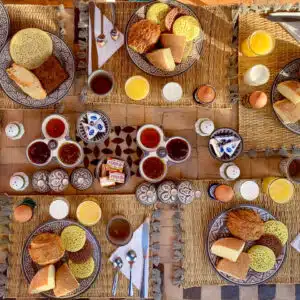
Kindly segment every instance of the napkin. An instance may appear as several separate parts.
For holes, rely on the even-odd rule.
[[[126,255],[129,250],[134,250],[137,255],[137,259],[133,265],[132,274],[133,285],[139,290],[140,290],[142,282],[143,270],[143,265],[144,261],[143,254],[142,241],[143,223],[133,234],[131,241],[126,245],[118,248],[111,256],[109,260],[112,262],[115,258],[120,257],[123,261],[123,266],[120,271],[129,279],[130,275],[130,268],[129,264],[126,259]],[[146,276],[145,280],[146,284],[146,299],[148,296],[148,289],[149,267],[149,249],[148,247],[147,257],[145,261],[146,265]]]
[[[300,43],[300,22],[294,22],[290,23],[286,22],[280,22],[279,24],[287,31],[288,31],[293,38],[296,39],[297,42]]]
[[[102,47],[97,46],[98,62],[98,68],[101,68],[110,57],[124,44],[124,35],[120,32],[119,38],[115,41],[111,38],[110,33],[111,29],[113,29],[113,25],[108,18],[104,15],[104,33],[106,36],[106,44]],[[101,11],[98,7],[95,7],[95,18],[94,22],[95,26],[94,30],[95,34],[95,39],[101,32],[101,19],[100,15]],[[92,49],[91,45],[92,41],[91,36],[92,31],[91,28],[91,22],[89,17],[89,45],[88,50],[89,48],[88,59],[88,74],[90,75],[92,72],[92,56],[91,49]]]

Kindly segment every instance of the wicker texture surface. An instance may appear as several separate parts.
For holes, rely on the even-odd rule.
[[[291,240],[295,238],[300,229],[300,225],[297,221],[300,213],[300,208],[297,200],[300,196],[300,187],[296,186],[296,192],[294,198],[287,204],[279,205],[261,193],[258,200],[250,202],[234,199],[230,204],[224,204],[210,199],[207,194],[207,190],[210,183],[223,182],[219,180],[211,181],[193,181],[195,187],[201,190],[203,195],[200,200],[196,200],[192,204],[185,207],[183,214],[183,223],[185,250],[185,257],[183,266],[185,270],[185,279],[183,287],[188,288],[196,286],[211,285],[224,285],[229,284],[222,280],[211,266],[206,253],[206,241],[209,224],[215,217],[223,211],[239,204],[252,204],[266,209],[278,219],[288,226],[289,234],[289,239],[287,243],[288,246],[286,259],[278,273],[268,283],[273,283],[292,284],[300,282],[300,269],[293,266],[300,264],[300,256],[290,245]],[[259,185],[262,182],[258,181]]]
[[[270,22],[257,13],[249,13],[239,17],[239,44],[250,35],[253,31],[264,29],[271,33],[276,39],[275,49],[272,54],[262,57],[249,58],[244,56],[239,56],[239,88],[241,98],[255,90],[259,90],[264,91],[269,97],[271,87],[274,80],[279,71],[288,63],[293,60],[300,57],[300,49],[296,40],[277,23]],[[274,148],[278,148],[283,145],[289,147],[292,145],[300,145],[300,141],[299,136],[291,132],[284,127],[277,118],[269,100],[268,104],[265,108],[258,110],[246,109],[240,102],[239,107],[239,133],[243,136],[245,150],[254,149],[264,149],[268,147]],[[245,85],[243,81],[243,74],[251,67],[256,64],[265,64],[270,70],[271,75],[268,83],[262,86],[256,87],[250,87]]]
[[[137,202],[134,195],[96,195],[97,203],[100,205],[102,212],[102,217],[99,223],[90,228],[100,243],[102,254],[102,264],[100,273],[94,283],[89,290],[80,296],[80,298],[85,298],[110,297],[113,277],[113,269],[112,265],[108,260],[111,254],[116,248],[116,247],[109,243],[105,234],[106,225],[111,217],[115,215],[122,215],[129,219],[134,230],[136,230],[144,220],[145,216],[150,216],[152,208],[143,206]],[[29,299],[33,298],[27,293],[28,285],[22,272],[21,267],[22,248],[29,234],[38,226],[42,223],[51,220],[48,212],[50,203],[55,198],[52,196],[27,196],[36,201],[37,205],[34,212],[34,216],[32,220],[24,224],[12,222],[11,227],[13,234],[10,235],[11,244],[9,250],[10,254],[9,259],[8,286],[7,297],[12,298],[23,297]],[[70,204],[71,209],[69,217],[76,220],[76,208],[87,196],[83,195],[81,196],[66,196]],[[120,272],[117,297],[127,297],[128,280]],[[13,199],[15,204],[23,200],[24,196],[18,196]],[[149,294],[151,294],[151,287],[149,281]],[[134,288],[135,296],[137,296],[137,290]]]
[[[147,106],[176,107],[188,107],[198,105],[193,101],[192,92],[201,84],[208,83],[215,86],[217,93],[217,99],[212,105],[213,107],[224,108],[231,107],[228,88],[227,72],[231,48],[232,30],[232,25],[230,11],[230,7],[198,7],[193,9],[198,16],[200,20],[205,39],[200,60],[195,63],[187,72],[176,77],[162,78],[147,75],[137,67],[135,65],[128,56],[125,45],[114,54],[104,66],[103,69],[113,72],[115,81],[115,87],[112,93],[107,97],[100,97],[89,91],[87,102],[89,104],[113,103],[118,104],[139,104]],[[126,80],[133,75],[141,75],[147,78],[150,84],[150,92],[148,97],[144,100],[136,102],[130,100],[125,94],[124,87]],[[121,2],[116,4],[117,8],[117,24],[123,34],[125,31],[126,25],[131,15],[143,3],[135,3]],[[162,87],[170,81],[178,82],[183,87],[183,96],[181,100],[175,103],[169,103],[163,100],[161,93]],[[110,19],[110,11],[105,9],[105,13]]]
[[[57,12],[57,8],[54,6],[27,5],[18,5],[10,4],[5,6],[8,11],[10,19],[10,34],[12,35],[18,31],[25,28],[34,27],[50,32],[54,34],[58,34],[59,30]],[[0,88],[0,109],[29,109],[26,107],[16,103],[9,99]]]

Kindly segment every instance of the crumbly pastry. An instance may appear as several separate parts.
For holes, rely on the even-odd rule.
[[[158,41],[161,32],[160,27],[160,26],[151,21],[147,20],[144,19],[132,25],[129,30],[128,35],[128,44],[130,48],[137,52],[141,54],[148,52],[151,48],[153,48]]]
[[[82,249],[85,243],[86,239],[86,235],[85,231],[81,228],[77,226],[72,225],[67,227],[62,231],[61,236],[62,242],[65,249],[70,252],[76,252]]]
[[[148,20],[152,21],[157,24],[159,24],[162,32],[166,30],[165,21],[166,16],[170,10],[170,7],[165,3],[156,3],[152,5],[151,5],[147,12],[146,17]]]
[[[72,273],[76,278],[83,279],[88,277],[92,275],[93,272],[95,267],[95,263],[93,258],[91,256],[86,262],[79,264],[77,264],[69,260],[69,266]]]
[[[266,272],[272,269],[274,266],[276,262],[276,258],[274,252],[269,248],[265,246],[257,245],[255,245],[248,250],[248,253],[250,257],[250,268],[257,272],[262,272],[260,273]]]
[[[80,250],[76,252],[69,252],[69,259],[73,261],[71,262],[78,263],[83,263],[85,262],[91,257],[93,250],[91,243],[87,240],[86,241],[84,247]]]
[[[14,62],[24,67],[29,70],[37,68],[45,62],[49,58],[53,51],[53,45],[52,40],[48,33],[36,28],[28,28],[18,31],[12,38],[10,44],[10,54]]]
[[[231,211],[228,215],[227,226],[231,234],[244,240],[245,241],[251,241],[258,240],[264,233],[264,224],[260,217],[257,213],[252,210],[241,209],[239,210]]]
[[[266,234],[271,234],[276,236],[281,242],[283,246],[285,245],[288,239],[288,230],[286,226],[286,225],[279,221],[273,220],[269,221],[267,221],[264,225],[264,230]]]
[[[281,253],[283,248],[280,240],[274,235],[268,234],[264,234],[257,242],[258,246],[259,245],[265,246],[271,249],[274,253],[277,258]]]

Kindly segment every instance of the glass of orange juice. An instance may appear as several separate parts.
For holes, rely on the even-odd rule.
[[[131,99],[135,101],[139,101],[145,98],[146,98],[149,93],[150,90],[150,86],[148,81],[145,77],[137,75],[138,76],[133,76],[128,79],[125,84],[125,91],[127,96]]]
[[[273,177],[267,177],[263,179],[262,188],[263,192],[267,195],[275,202],[279,204],[283,204],[289,202],[292,198],[294,194],[295,189],[293,183],[289,180],[287,178]]]
[[[267,55],[271,53],[274,50],[275,46],[275,40],[267,31],[263,30],[258,30],[254,32],[253,32],[249,37],[242,42],[241,47],[241,51],[245,56],[250,57],[254,57]]]

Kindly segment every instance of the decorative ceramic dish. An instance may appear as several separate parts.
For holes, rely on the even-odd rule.
[[[252,210],[258,214],[263,221],[275,220],[274,216],[264,209],[256,206],[248,205],[240,205],[223,212],[216,217],[211,223],[208,230],[206,245],[207,254],[210,262],[212,266],[217,273],[221,277],[225,280],[233,284],[244,286],[248,286],[261,284],[275,275],[278,271],[282,265],[286,256],[287,246],[285,245],[282,249],[281,254],[276,258],[276,262],[274,267],[269,271],[263,273],[259,273],[255,271],[250,268],[248,272],[246,280],[240,280],[232,277],[226,274],[220,272],[216,270],[216,265],[218,258],[216,255],[212,254],[210,250],[213,243],[218,239],[226,237],[230,237],[231,235],[226,225],[227,216],[229,212],[242,209],[247,209]],[[246,242],[245,249],[246,251],[256,242]]]
[[[64,41],[55,35],[48,33],[52,39],[53,45],[53,55],[58,59],[69,76],[58,88],[48,95],[45,99],[41,100],[36,100],[25,94],[21,90],[8,76],[5,70],[12,65],[12,60],[9,49],[10,45],[10,41],[7,42],[0,53],[0,70],[1,86],[3,90],[7,95],[11,99],[17,103],[32,108],[43,108],[57,103],[66,96],[73,83],[75,72],[75,66],[74,57],[71,51]]]
[[[191,54],[186,61],[181,63],[177,64],[174,71],[164,71],[159,69],[154,66],[147,60],[145,56],[138,53],[131,49],[128,45],[128,35],[130,27],[134,24],[142,19],[145,19],[147,11],[150,7],[152,5],[158,1],[152,1],[137,9],[132,15],[126,27],[125,34],[125,42],[127,51],[131,59],[136,66],[146,73],[154,76],[167,77],[176,76],[181,74],[187,71],[199,58],[202,50],[204,37],[202,30],[200,30],[200,36],[193,41],[193,49]],[[199,24],[201,24],[197,16],[192,9],[185,5],[179,2],[171,0],[164,0],[159,2],[165,3],[172,7],[177,7],[184,11],[185,15],[192,16],[198,20]]]
[[[292,80],[299,81],[300,67],[300,58],[298,58],[285,65],[283,69],[279,72],[274,81],[271,90],[271,96],[270,94],[272,106],[278,101],[283,99],[284,98],[279,92],[277,89],[277,85],[281,82],[289,80]],[[275,114],[284,127],[285,127],[289,130],[299,135],[300,133],[300,122],[292,123],[288,124],[284,123],[280,117],[273,108]]]
[[[28,248],[33,238],[37,235],[42,233],[49,232],[54,233],[60,235],[60,234],[64,228],[71,225],[75,225],[81,228],[85,231],[87,240],[89,241],[92,246],[93,250],[92,256],[95,262],[95,267],[92,275],[85,279],[78,279],[80,286],[73,292],[66,296],[62,297],[55,297],[52,290],[41,294],[48,298],[63,299],[73,298],[78,296],[90,288],[90,287],[96,279],[100,271],[101,263],[101,248],[97,239],[92,232],[85,227],[74,221],[70,220],[55,220],[43,224],[37,227],[30,235],[27,239],[24,245],[22,252],[22,259],[21,264],[23,273],[28,283],[30,282],[38,270],[39,266],[33,262],[29,254]],[[64,262],[68,260],[67,253],[60,261]],[[56,265],[60,263],[58,262]]]
[[[0,50],[3,48],[7,40],[9,33],[10,25],[10,21],[8,13],[3,3],[0,0]]]

